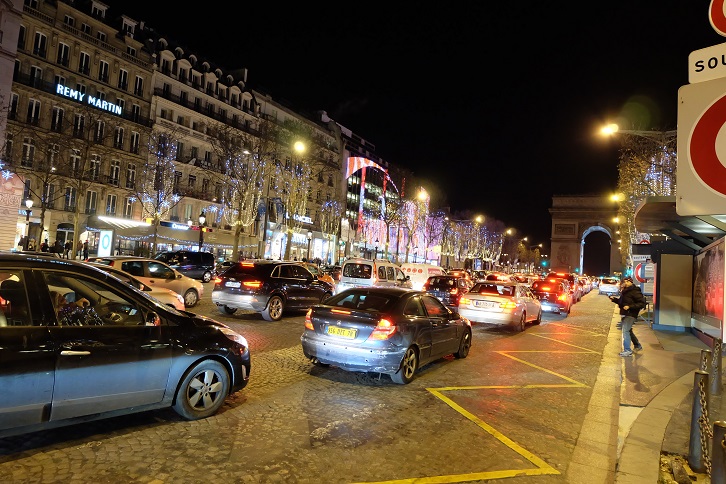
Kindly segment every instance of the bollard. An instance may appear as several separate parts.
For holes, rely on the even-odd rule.
[[[721,395],[722,389],[722,343],[721,339],[714,339],[713,344],[713,350],[711,363],[710,386],[710,395]]]
[[[718,421],[713,423],[713,435],[711,455],[712,460],[711,483],[721,483],[726,482],[726,421]]]
[[[694,376],[693,400],[690,433],[688,463],[692,470],[696,472],[702,472],[706,471],[709,462],[707,441],[708,425],[702,427],[701,422],[704,416],[707,418],[708,414],[708,387],[709,373],[701,370],[696,370]]]
[[[712,351],[708,349],[701,349],[700,365],[699,370],[708,372],[711,365],[711,359]]]

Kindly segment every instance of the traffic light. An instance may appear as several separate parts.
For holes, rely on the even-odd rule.
[[[547,260],[543,260],[542,259],[541,264],[543,267],[547,267],[548,263],[548,261]]]

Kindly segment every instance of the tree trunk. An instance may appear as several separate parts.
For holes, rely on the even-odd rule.
[[[153,247],[149,251],[148,257],[153,257],[157,250],[158,229],[159,223],[160,221],[158,217],[154,217],[153,221],[154,221],[153,243]]]
[[[239,240],[242,228],[242,226],[238,221],[235,227],[234,241],[233,244],[232,261],[239,261]]]
[[[286,245],[284,253],[284,259],[286,260],[290,260],[292,240],[293,235],[294,231],[288,227],[287,232]]]

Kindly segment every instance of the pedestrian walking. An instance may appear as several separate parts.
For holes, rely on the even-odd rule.
[[[646,301],[639,287],[634,285],[631,277],[625,277],[621,284],[620,297],[612,296],[609,298],[620,307],[620,315],[624,316],[621,323],[622,327],[622,338],[623,350],[620,354],[621,357],[626,357],[634,355],[631,346],[631,342],[634,346],[635,350],[641,350],[642,347],[631,329],[641,310],[646,307]]]
[[[86,261],[88,260],[88,254],[89,248],[87,239],[83,244],[83,260]]]
[[[73,246],[72,242],[69,240],[65,242],[64,249],[64,256],[66,259],[70,259],[70,254],[72,250]]]

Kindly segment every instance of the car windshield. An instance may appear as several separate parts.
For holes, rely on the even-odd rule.
[[[348,290],[330,298],[325,301],[325,305],[336,306],[344,308],[376,311],[381,312],[385,310],[391,303],[393,298],[384,294],[371,294],[367,292]]]

